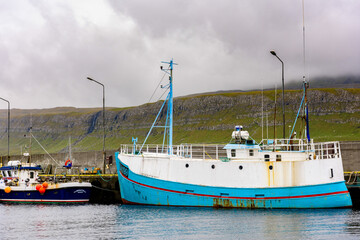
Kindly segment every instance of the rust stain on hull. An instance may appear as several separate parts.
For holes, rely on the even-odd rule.
[[[270,206],[266,206],[266,200],[260,199],[254,199],[240,200],[232,201],[228,199],[214,198],[213,201],[213,207],[216,208],[247,208],[252,209],[261,208],[265,208],[270,207],[271,209],[271,203]]]
[[[234,207],[231,201],[228,199],[214,198],[213,201],[213,207],[218,208],[232,208]]]

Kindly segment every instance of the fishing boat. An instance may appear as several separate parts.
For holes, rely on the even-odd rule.
[[[308,123],[306,138],[298,139],[293,136],[286,139],[266,139],[258,143],[240,126],[236,126],[231,135],[232,141],[223,147],[206,145],[201,146],[186,144],[176,146],[172,144],[173,126],[173,79],[172,74],[174,63],[170,60],[168,69],[161,69],[170,75],[167,87],[169,92],[143,144],[136,145],[137,138],[133,138],[134,145],[122,145],[119,152],[115,153],[122,201],[127,204],[174,206],[209,207],[253,208],[343,208],[352,206],[352,202],[344,180],[340,145],[338,141],[317,143],[310,139]],[[153,127],[164,127],[164,140],[162,146],[145,145]],[[165,105],[167,105],[165,126],[160,126],[156,123]],[[307,115],[306,92],[308,83],[304,82],[304,92],[299,111],[304,108]]]
[[[23,163],[19,160],[14,161],[9,161],[7,165],[0,168],[1,179],[0,180],[0,202],[15,203],[75,203],[85,203],[89,201],[91,190],[91,183],[86,182],[82,182],[78,180],[67,180],[66,178],[53,176],[53,177],[44,180],[39,176],[43,171],[40,165],[37,165],[33,163]],[[68,162],[64,167],[65,170],[69,170],[70,166],[70,162]]]

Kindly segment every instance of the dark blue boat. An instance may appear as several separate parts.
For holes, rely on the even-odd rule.
[[[64,181],[62,182],[58,181],[54,178],[50,181],[46,182],[42,182],[38,174],[42,172],[42,168],[38,165],[32,164],[23,164],[19,161],[10,161],[8,165],[0,168],[0,173],[2,177],[0,180],[0,201],[3,202],[30,203],[84,203],[89,201],[91,190],[91,183],[76,181]]]

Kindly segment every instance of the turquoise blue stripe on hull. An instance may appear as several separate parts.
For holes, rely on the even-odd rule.
[[[121,163],[117,160],[121,196],[124,203],[133,204],[175,206],[216,207],[253,208],[331,208],[352,207],[352,202],[344,181],[334,183],[295,187],[269,188],[231,188],[202,186],[165,181],[138,175],[130,171],[127,166]]]

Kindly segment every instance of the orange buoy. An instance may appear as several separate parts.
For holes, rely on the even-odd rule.
[[[46,189],[48,187],[48,183],[46,182],[45,181],[42,185],[42,187]]]
[[[4,189],[5,193],[10,193],[11,191],[11,187],[8,186]]]
[[[43,186],[41,184],[37,184],[36,186],[36,190],[39,191],[39,189]]]
[[[39,190],[40,195],[41,194],[44,194],[46,190],[45,188],[41,186]]]

